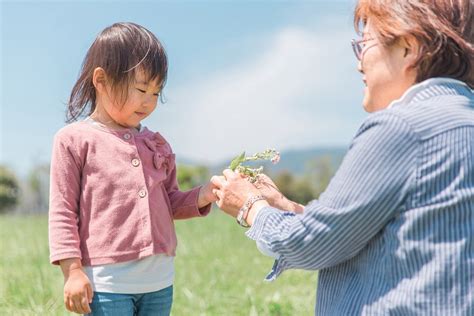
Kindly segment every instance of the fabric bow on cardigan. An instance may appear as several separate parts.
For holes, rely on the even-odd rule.
[[[173,159],[174,155],[172,152],[171,148],[164,138],[157,131],[154,135],[153,139],[145,138],[144,140],[146,145],[153,153],[153,163],[155,168],[159,170],[160,168],[164,167],[167,173],[169,172],[170,160]]]

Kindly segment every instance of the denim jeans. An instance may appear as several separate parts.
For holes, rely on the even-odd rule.
[[[173,285],[164,289],[154,292],[139,294],[120,294],[100,292],[94,292],[93,300],[90,306],[92,312],[87,316],[130,316],[134,315],[141,316],[148,316],[152,315],[157,316],[169,316],[171,309],[173,297]]]

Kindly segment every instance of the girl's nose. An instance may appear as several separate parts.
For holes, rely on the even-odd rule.
[[[145,106],[148,107],[156,105],[157,101],[158,101],[157,97],[153,95],[149,95],[146,99],[144,103]]]

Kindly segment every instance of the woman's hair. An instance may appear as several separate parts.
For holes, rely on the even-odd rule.
[[[114,93],[120,92],[122,101],[128,98],[128,87],[135,79],[136,71],[143,70],[147,81],[153,81],[157,79],[162,90],[166,82],[168,67],[167,57],[164,48],[158,39],[147,29],[134,23],[116,23],[102,30],[89,49],[83,62],[79,77],[73,88],[70,96],[66,118],[68,123],[77,120],[90,105],[87,116],[94,112],[96,105],[96,92],[93,82],[93,72],[98,67],[103,68]]]
[[[364,25],[368,19],[377,32],[383,45],[389,46],[401,39],[415,38],[419,46],[418,56],[413,66],[417,71],[417,82],[436,77],[449,77],[466,82],[470,87],[474,87],[474,8],[473,0],[360,0],[355,8],[354,25],[357,32],[361,32],[361,24]]]

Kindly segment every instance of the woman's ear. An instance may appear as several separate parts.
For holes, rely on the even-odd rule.
[[[94,86],[99,92],[103,92],[107,93],[107,76],[104,69],[100,67],[98,67],[94,69],[92,81]]]
[[[409,37],[404,37],[399,40],[398,45],[399,49],[398,64],[403,73],[409,81],[413,83],[416,82],[417,74],[417,68],[415,64],[418,59],[420,46],[414,36],[407,36]]]
[[[403,54],[403,58],[404,70],[409,71],[413,71],[414,69],[415,62],[416,62],[419,56],[419,45],[415,38],[412,36],[411,36],[400,39],[400,44],[404,50]]]

